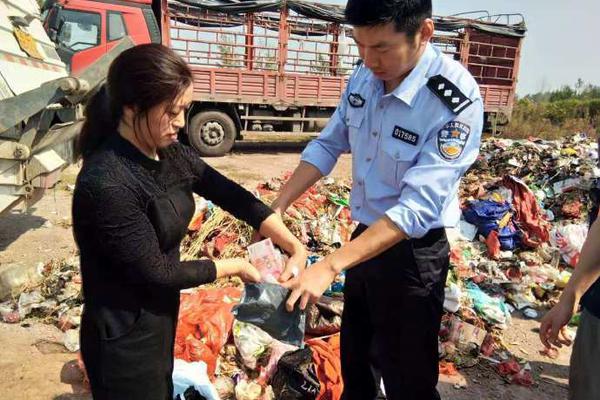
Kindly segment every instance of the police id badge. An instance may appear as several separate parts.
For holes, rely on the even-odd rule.
[[[470,134],[470,126],[457,121],[451,121],[445,125],[438,133],[437,141],[439,154],[446,160],[457,160],[462,154]]]

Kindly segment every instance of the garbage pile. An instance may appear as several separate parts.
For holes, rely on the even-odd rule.
[[[590,198],[598,176],[596,145],[581,134],[559,141],[545,141],[534,139],[526,141],[488,140],[483,143],[480,158],[464,178],[460,193],[463,216],[458,228],[448,230],[451,247],[451,268],[446,289],[445,314],[440,333],[440,373],[452,374],[483,361],[492,365],[496,372],[508,382],[528,386],[535,385],[534,373],[527,361],[511,353],[503,340],[503,331],[508,328],[515,313],[520,313],[526,318],[537,319],[539,308],[553,305],[569,279],[587,232]],[[339,374],[339,330],[343,301],[340,295],[344,280],[342,274],[321,301],[306,313],[305,349],[279,340],[255,325],[230,317],[227,327],[232,331],[233,339],[223,345],[215,369],[209,361],[209,376],[218,388],[221,398],[252,399],[283,398],[290,393],[315,399],[338,398],[343,386]],[[302,197],[286,215],[285,222],[311,250],[311,263],[330,252],[349,238],[354,226],[350,219],[347,201],[350,185],[325,181]],[[201,222],[194,222],[200,228],[187,239],[185,253],[189,257],[217,255],[242,256],[250,238],[250,230],[233,221],[212,205],[207,203]],[[310,392],[298,394],[297,389],[283,388],[277,374],[290,371],[287,381],[294,381],[289,376],[301,376]],[[260,186],[258,193],[267,203],[275,197],[285,177]],[[328,358],[323,365],[311,335],[334,335],[318,340]],[[227,223],[211,225],[211,217]],[[322,388],[332,388],[325,396]]]
[[[537,318],[539,308],[553,305],[570,278],[587,232],[590,198],[596,191],[596,178],[600,177],[596,144],[581,134],[558,141],[493,139],[484,141],[479,159],[467,173],[460,188],[462,218],[458,227],[447,230],[451,248],[451,267],[446,287],[445,313],[440,334],[440,373],[452,374],[483,361],[490,364],[507,382],[528,386],[535,384],[534,372],[526,361],[511,353],[502,338],[516,312],[527,318]],[[343,388],[339,354],[339,334],[343,304],[344,274],[338,276],[323,298],[304,313],[287,313],[283,309],[287,292],[275,282],[281,266],[272,255],[269,241],[251,246],[253,229],[208,201],[199,197],[188,235],[182,244],[182,259],[244,257],[249,255],[270,254],[260,268],[264,283],[246,286],[238,278],[226,278],[200,288],[182,291],[179,321],[175,345],[174,398],[262,400],[280,398],[339,399]],[[287,211],[283,221],[310,251],[309,264],[314,263],[349,240],[356,223],[351,219],[348,201],[351,183],[324,179],[309,190]],[[42,285],[24,291],[19,298],[0,305],[3,321],[18,322],[29,316],[42,317],[69,332],[76,331],[81,310],[80,283],[77,264],[73,262],[56,262],[44,267]],[[255,194],[269,205],[289,175],[260,184]]]
[[[28,319],[37,319],[49,324],[54,324],[64,332],[64,345],[70,351],[75,352],[79,350],[79,333],[78,329],[81,321],[82,303],[83,302],[81,284],[81,278],[78,257],[67,260],[52,260],[44,265],[40,265],[37,272],[39,276],[35,281],[39,282],[29,287],[25,287],[19,295],[0,304],[0,312],[3,322],[10,323],[18,323]]]
[[[350,182],[336,182],[332,179],[326,178],[316,184],[291,205],[284,217],[284,221],[288,227],[307,247],[310,252],[316,255],[325,255],[349,240],[356,223],[352,221],[348,202],[351,186]],[[252,229],[246,224],[236,219],[228,213],[215,206],[209,201],[200,198],[196,205],[196,214],[189,227],[191,233],[182,243],[182,258],[193,259],[200,257],[223,258],[242,256],[247,256],[246,248],[250,244]],[[255,194],[266,203],[270,204],[276,198],[279,191],[288,178],[289,174],[279,178],[274,178],[256,188]]]
[[[196,215],[189,226],[190,233],[182,245],[182,258],[187,259],[202,257],[222,258],[248,256],[261,273],[264,283],[243,285],[237,278],[227,278],[201,288],[182,292],[178,330],[176,335],[175,356],[189,367],[206,373],[188,386],[176,382],[179,398],[233,399],[256,400],[291,398],[338,399],[342,391],[341,371],[339,349],[339,334],[343,304],[341,297],[344,281],[344,274],[338,277],[318,304],[310,306],[306,313],[284,311],[288,291],[276,283],[285,261],[269,239],[251,245],[252,229],[204,199],[198,199]],[[310,251],[309,263],[314,263],[349,240],[356,223],[351,220],[348,200],[351,187],[349,183],[325,179],[315,185],[291,206],[284,217],[284,222]],[[289,175],[260,184],[255,194],[267,203],[272,202]],[[205,376],[213,384],[207,387]]]
[[[529,386],[534,384],[534,377],[529,363],[510,353],[502,340],[502,332],[511,324],[511,316],[518,312],[525,318],[537,319],[539,308],[554,305],[578,261],[579,255],[588,230],[589,209],[600,172],[597,166],[598,160],[597,145],[582,134],[557,141],[548,141],[533,139],[524,141],[488,140],[483,143],[480,157],[464,178],[460,191],[463,218],[458,228],[448,231],[451,244],[451,269],[447,283],[445,308],[447,312],[440,335],[440,351],[446,369],[448,363],[459,368],[472,365],[483,359],[489,361],[507,382]]]

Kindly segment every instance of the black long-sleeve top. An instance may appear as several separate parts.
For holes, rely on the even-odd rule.
[[[273,212],[249,192],[208,166],[192,148],[177,143],[159,152],[160,161],[148,158],[129,142],[116,133],[111,135],[99,149],[85,160],[77,180],[73,202],[73,225],[75,239],[80,251],[85,306],[114,310],[133,315],[141,308],[162,312],[172,313],[178,304],[179,290],[213,281],[216,276],[215,264],[209,260],[180,261],[180,245],[194,212],[192,191],[204,197],[256,228]]]

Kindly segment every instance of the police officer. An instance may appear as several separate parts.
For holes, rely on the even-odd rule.
[[[307,146],[295,171],[272,206],[278,213],[283,213],[294,200],[319,179],[331,172],[340,154],[351,151],[353,159],[352,216],[360,223],[351,241],[286,284],[292,291],[287,304],[289,310],[299,301],[301,308],[317,300],[340,272],[346,270],[345,301],[341,332],[341,356],[344,386],[343,399],[373,399],[377,393],[378,382],[372,371],[378,371],[382,376],[388,399],[419,400],[440,399],[436,387],[438,379],[438,336],[443,308],[444,289],[449,263],[449,247],[444,228],[458,224],[460,213],[457,194],[460,178],[478,156],[483,120],[483,105],[476,81],[461,64],[444,55],[430,44],[434,29],[431,0],[348,0],[345,12],[363,61],[353,73],[338,107],[321,135]]]

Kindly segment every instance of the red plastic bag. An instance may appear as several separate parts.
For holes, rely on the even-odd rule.
[[[500,243],[497,231],[491,231],[486,240],[486,243],[490,257],[493,259],[498,260],[500,257]]]
[[[548,242],[550,237],[550,227],[548,222],[544,220],[541,208],[537,201],[533,192],[528,188],[526,184],[517,178],[510,176],[503,177],[503,185],[512,190],[513,196],[513,201],[512,205],[516,213],[515,219],[522,230],[523,234],[523,243],[528,246],[532,247],[536,247],[544,242]]]
[[[521,368],[517,361],[513,360],[509,360],[501,363],[497,365],[498,372],[501,376],[505,377],[509,377],[513,375],[518,374],[521,370]]]
[[[241,298],[241,290],[236,288],[225,288],[221,289],[201,289],[193,293],[187,293],[181,294],[181,300],[178,325],[175,342],[175,357],[190,362],[203,361],[207,364],[209,377],[213,378],[216,367],[216,362],[220,351],[227,341],[231,332],[233,321],[232,309],[234,305],[238,304]]]

